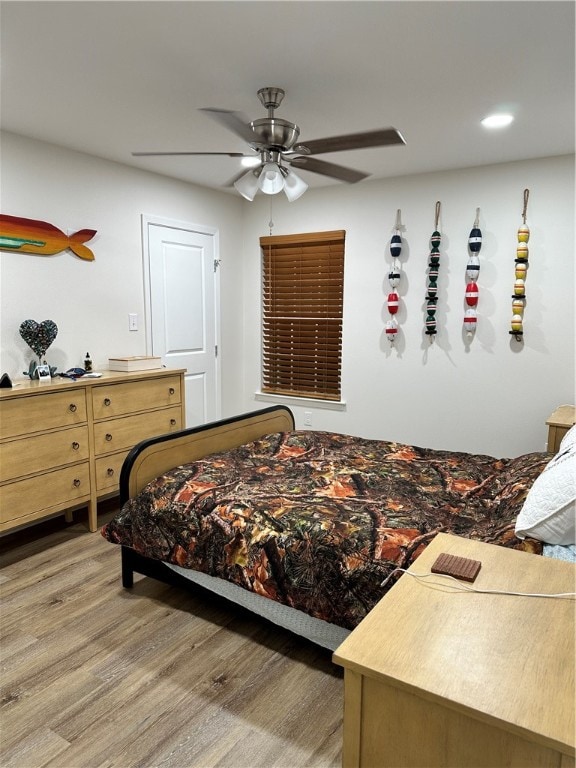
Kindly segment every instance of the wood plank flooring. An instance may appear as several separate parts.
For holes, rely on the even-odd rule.
[[[133,590],[123,590],[120,581],[120,551],[96,533],[88,533],[83,521],[69,524],[58,518],[0,539],[0,644],[0,765],[5,768],[284,768],[340,766],[341,756],[343,681],[341,669],[331,663],[331,653],[201,591],[187,593],[137,575]],[[115,509],[109,502],[98,522],[105,522]]]

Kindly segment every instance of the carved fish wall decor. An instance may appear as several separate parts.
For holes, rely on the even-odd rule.
[[[95,258],[93,252],[83,244],[95,236],[97,230],[87,229],[82,229],[69,236],[54,226],[46,222],[0,214],[0,249],[42,255],[54,255],[68,248],[81,259],[91,261]]]

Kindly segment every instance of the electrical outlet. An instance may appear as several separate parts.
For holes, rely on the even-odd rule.
[[[137,331],[138,329],[138,315],[135,313],[129,313],[129,330],[132,331]]]
[[[304,411],[304,425],[307,426],[312,426],[312,412],[310,411]]]

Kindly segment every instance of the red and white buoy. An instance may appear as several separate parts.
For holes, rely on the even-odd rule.
[[[465,296],[466,304],[471,307],[475,307],[478,303],[478,287],[476,283],[469,283],[466,285],[466,289]]]
[[[398,311],[399,305],[399,295],[395,292],[391,292],[387,298],[387,306],[388,310],[391,315],[395,315]]]
[[[398,331],[398,325],[395,319],[392,319],[387,321],[385,328],[386,335],[389,340],[392,345],[396,338]]]
[[[468,336],[472,336],[476,330],[477,320],[477,315],[476,310],[472,309],[466,309],[464,317],[464,327]]]

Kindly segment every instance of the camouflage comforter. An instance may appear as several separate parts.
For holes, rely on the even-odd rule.
[[[546,453],[530,453],[513,459],[441,451],[323,432],[299,431],[269,435],[229,452],[216,454],[177,468],[154,480],[136,498],[129,500],[115,518],[103,528],[103,535],[111,542],[131,547],[141,554],[229,580],[247,589],[349,629],[355,627],[383,595],[382,581],[395,567],[408,567],[438,532],[445,532],[540,554],[540,542],[515,538],[514,522],[531,484],[550,458]]]

